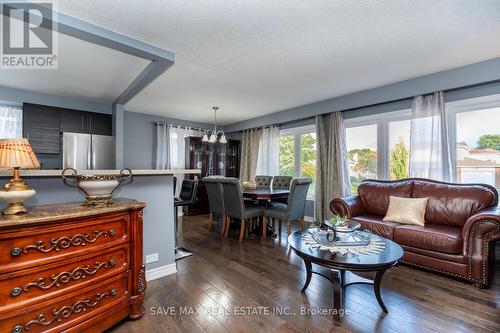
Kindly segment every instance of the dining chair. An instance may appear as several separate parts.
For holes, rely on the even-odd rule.
[[[192,252],[181,247],[177,247],[177,237],[179,236],[178,229],[178,207],[185,206],[192,204],[196,201],[196,197],[198,185],[198,181],[194,180],[188,180],[184,179],[182,183],[180,192],[179,197],[174,197],[175,217],[175,247],[176,259],[180,259],[193,254]]]
[[[281,225],[283,221],[287,221],[287,232],[289,236],[291,232],[291,222],[299,221],[303,230],[305,228],[304,223],[305,208],[308,189],[312,182],[312,178],[297,178],[292,181],[289,196],[286,204],[276,202],[272,202],[270,206],[264,209],[263,228],[266,227],[269,218],[278,219],[279,221],[279,234],[281,237]]]
[[[293,177],[289,176],[274,176],[273,178],[272,185],[272,189],[283,189],[287,190],[291,188],[290,187]]]
[[[209,205],[209,212],[208,230],[211,231],[212,227],[214,216],[220,217],[221,221],[221,235],[224,235],[226,218],[225,214],[225,210],[223,192],[222,184],[220,182],[221,178],[211,177],[206,177],[201,181],[205,184]]]
[[[257,175],[256,177],[255,175],[256,188],[258,189],[267,188],[271,188],[271,184],[273,179],[273,176]]]
[[[229,177],[227,178],[219,179],[220,183],[222,184],[226,219],[225,224],[225,232],[224,237],[227,237],[230,225],[230,218],[240,219],[241,222],[239,239],[240,243],[248,232],[248,227],[250,219],[262,216],[263,208],[249,203],[245,203],[244,201],[240,183],[238,179]]]

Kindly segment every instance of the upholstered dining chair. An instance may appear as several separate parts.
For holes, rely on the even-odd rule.
[[[279,234],[281,237],[281,226],[283,221],[287,221],[287,232],[289,236],[291,232],[291,222],[299,221],[303,230],[304,228],[304,222],[305,208],[308,189],[312,182],[311,178],[297,178],[292,181],[289,196],[287,202],[287,204],[272,202],[270,207],[264,209],[264,216],[263,220],[264,226],[266,226],[269,218],[278,219],[279,221]]]
[[[220,182],[221,178],[213,177],[206,177],[201,181],[205,184],[209,205],[209,212],[208,231],[212,230],[212,226],[214,219],[214,215],[216,218],[220,218],[221,224],[221,235],[224,235],[226,218],[225,214],[225,210],[223,192],[222,184]]]
[[[217,180],[222,184],[226,219],[225,226],[225,233],[224,237],[227,237],[230,225],[230,218],[240,219],[241,223],[239,239],[240,243],[248,232],[248,226],[250,219],[262,216],[263,208],[249,203],[245,203],[239,180],[236,178],[222,178]]]
[[[274,176],[273,179],[272,184],[272,188],[275,189],[284,189],[288,190],[290,187],[293,177],[289,176]]]
[[[260,189],[266,188],[267,189],[271,188],[271,184],[273,179],[273,176],[257,175],[256,177],[255,175],[255,180],[257,187],[255,188]]]

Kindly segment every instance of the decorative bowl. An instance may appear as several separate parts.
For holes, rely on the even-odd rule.
[[[249,190],[253,190],[257,188],[257,183],[254,181],[246,181],[242,183],[242,187],[245,189]]]
[[[357,230],[361,227],[361,224],[357,222],[349,220],[341,224],[337,223],[338,224],[332,224],[330,220],[326,220],[324,223],[330,230],[334,231],[335,235],[335,238],[342,240],[349,238],[351,233]]]
[[[76,170],[72,168],[65,168],[62,173],[62,177],[65,184],[79,188],[85,195],[86,201],[83,203],[90,206],[101,205],[109,205],[113,203],[112,196],[113,192],[126,180],[132,181],[132,172],[129,168],[122,169],[118,175],[94,175],[82,174],[78,175]],[[68,171],[72,171],[72,173],[68,175]]]

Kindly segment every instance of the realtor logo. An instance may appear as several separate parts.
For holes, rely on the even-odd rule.
[[[55,27],[53,4],[48,2],[41,3],[13,2],[1,2],[1,9],[2,28],[1,39],[1,58],[0,69],[57,69],[58,64],[57,49],[57,35]]]

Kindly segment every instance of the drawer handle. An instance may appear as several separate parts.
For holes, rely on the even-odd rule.
[[[50,245],[46,246],[44,241],[38,241],[37,243],[26,246],[22,251],[18,248],[14,248],[10,251],[12,256],[18,256],[21,252],[26,255],[31,249],[36,250],[43,253],[47,253],[53,251],[59,251],[63,249],[66,249],[72,246],[84,246],[88,243],[93,243],[97,241],[100,237],[114,237],[117,233],[116,229],[113,228],[108,231],[95,231],[91,234],[87,233],[83,234],[78,234],[71,236],[64,236],[57,239],[50,239]]]
[[[16,325],[11,331],[17,333],[30,330],[31,326],[39,325],[43,327],[48,326],[56,322],[59,323],[75,314],[81,313],[86,311],[97,306],[99,302],[105,299],[116,296],[118,294],[118,290],[114,288],[109,291],[102,293],[98,293],[94,296],[76,302],[71,305],[64,306],[58,309],[55,309],[49,312],[51,317],[49,320],[44,313],[39,314],[32,320],[28,322],[23,325]]]
[[[16,325],[12,330],[11,332],[14,333],[19,333],[23,332],[23,327],[20,325]]]
[[[19,287],[16,287],[12,289],[11,292],[11,296],[15,297],[20,295],[22,291],[23,290]]]
[[[113,258],[111,260],[103,262],[96,262],[93,266],[89,265],[86,265],[82,267],[78,267],[70,271],[64,271],[57,274],[52,274],[50,278],[42,277],[33,282],[28,283],[22,288],[17,287],[12,289],[11,294],[13,296],[17,296],[23,291],[28,292],[31,287],[35,287],[42,290],[47,290],[53,287],[59,287],[72,281],[82,280],[89,276],[96,274],[100,269],[112,267],[116,264],[117,260]]]

